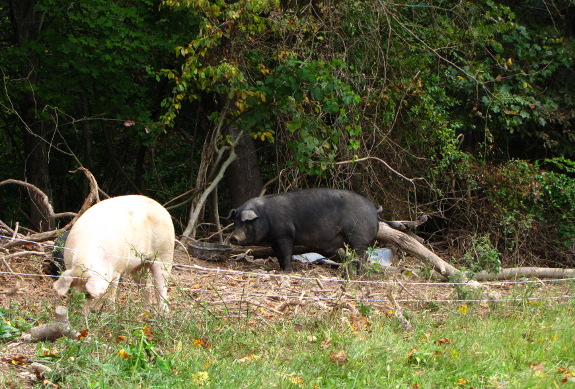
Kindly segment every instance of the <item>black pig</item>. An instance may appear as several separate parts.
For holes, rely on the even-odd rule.
[[[325,188],[318,188],[264,196],[251,199],[238,208],[231,211],[228,218],[234,220],[234,229],[230,239],[232,243],[242,245],[271,245],[283,271],[292,271],[291,259],[294,245],[302,245],[307,246],[326,256],[330,256],[347,243],[361,258],[375,238],[378,228],[378,210],[368,199],[351,191]]]
[[[69,232],[70,231],[65,231],[62,235],[57,238],[54,243],[54,247],[52,253],[52,258],[46,260],[43,265],[43,270],[45,274],[54,275],[60,275],[65,268],[64,259],[64,248]]]

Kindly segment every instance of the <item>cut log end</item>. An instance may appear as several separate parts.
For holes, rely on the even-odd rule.
[[[64,336],[74,337],[75,333],[71,328],[68,317],[68,311],[66,307],[62,306],[57,306],[55,310],[55,321],[38,326],[31,329],[28,337],[23,338],[34,342],[41,341],[53,341]]]

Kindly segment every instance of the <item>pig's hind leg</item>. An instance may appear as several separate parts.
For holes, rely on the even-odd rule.
[[[367,242],[363,239],[351,235],[347,241],[350,248],[354,251],[356,255],[356,259],[354,260],[354,264],[358,273],[361,274],[365,267],[368,262],[368,255],[367,251],[370,244],[370,242]]]
[[[289,272],[293,271],[292,260],[293,248],[294,242],[290,239],[281,239],[272,244],[272,247],[279,261],[280,267],[283,271]]]
[[[152,281],[152,266],[148,259],[145,259],[142,264],[131,270],[131,274],[132,278],[136,283],[140,291],[143,291],[144,303],[148,310],[152,305],[154,285]]]
[[[146,288],[146,301],[151,306],[153,302],[153,290],[155,284],[157,299],[158,309],[160,312],[164,312],[168,311],[168,307],[167,303],[168,297],[168,279],[170,278],[172,263],[164,263],[159,261],[153,263],[149,266],[153,281],[153,285],[150,279]]]

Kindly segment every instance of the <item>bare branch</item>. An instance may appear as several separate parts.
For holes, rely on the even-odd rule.
[[[400,173],[396,170],[391,167],[387,162],[379,158],[370,156],[365,157],[351,160],[336,162],[335,165],[351,164],[351,163],[367,161],[368,160],[374,160],[379,162],[383,164],[391,171],[403,179],[413,184],[418,180],[426,180],[423,178],[409,178]]]
[[[40,189],[34,185],[30,183],[24,181],[12,179],[8,179],[0,182],[0,186],[7,184],[15,184],[23,186],[35,193],[40,201],[40,203],[36,205],[44,208],[43,215],[47,215],[49,219],[54,219],[54,213],[53,208],[49,201],[48,196]]]
[[[234,145],[238,142],[240,137],[244,134],[242,130],[231,146],[229,157],[224,162],[221,167],[217,175],[212,182],[208,187],[202,194],[195,207],[188,223],[188,225],[182,235],[180,242],[185,244],[194,231],[196,223],[202,208],[207,198],[217,186],[223,177],[226,170],[229,166],[237,157]]]
[[[64,231],[65,230],[69,229],[84,212],[95,202],[99,202],[99,190],[97,182],[95,178],[89,170],[83,167],[80,167],[70,173],[75,173],[81,170],[85,174],[89,181],[90,185],[90,192],[84,202],[81,208],[74,218],[64,227]]]
[[[83,204],[79,212],[75,214],[69,212],[61,214],[55,214],[46,194],[38,188],[33,185],[26,182],[11,179],[0,182],[0,186],[6,184],[12,183],[22,185],[34,191],[42,201],[42,203],[49,211],[48,216],[53,219],[58,217],[75,215],[71,221],[64,227],[59,229],[34,234],[24,237],[26,241],[20,240],[12,240],[0,247],[7,249],[22,245],[28,242],[41,242],[49,239],[53,239],[57,237],[57,235],[71,228],[71,227],[76,221],[95,201],[99,201],[98,189],[98,185],[95,178],[88,169],[81,167],[72,172],[83,171],[90,183],[90,192]],[[3,222],[2,225],[11,230]],[[15,238],[16,233],[14,230],[13,239]]]

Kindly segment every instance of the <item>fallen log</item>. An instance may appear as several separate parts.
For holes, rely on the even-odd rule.
[[[66,336],[74,339],[78,337],[79,333],[71,328],[68,316],[68,311],[66,307],[61,306],[57,306],[55,312],[55,320],[51,322],[41,325],[32,328],[29,334],[26,334],[21,337],[24,341],[36,342],[41,341],[53,341],[61,337]]]
[[[423,238],[416,235],[413,231],[422,224],[428,220],[428,215],[422,214],[417,220],[413,221],[388,221],[381,219],[379,219],[391,227],[395,229],[403,232],[415,239],[420,243],[424,242]]]
[[[510,280],[525,278],[536,278],[559,279],[575,277],[575,269],[553,268],[525,267],[518,268],[510,268],[504,269],[497,273],[490,273],[483,271],[476,274],[474,278],[478,281],[487,281]]]
[[[453,266],[446,262],[414,238],[402,232],[391,227],[385,222],[380,222],[378,232],[376,236],[377,241],[394,245],[404,251],[433,266],[434,270],[444,277],[448,279],[455,275],[459,275],[458,282],[467,282],[467,278],[463,273]]]
[[[32,242],[43,242],[47,240],[52,240],[56,238],[60,234],[65,231],[65,228],[58,229],[34,234],[20,237],[16,239],[12,240],[5,244],[0,247],[6,249],[8,249],[23,245]]]

